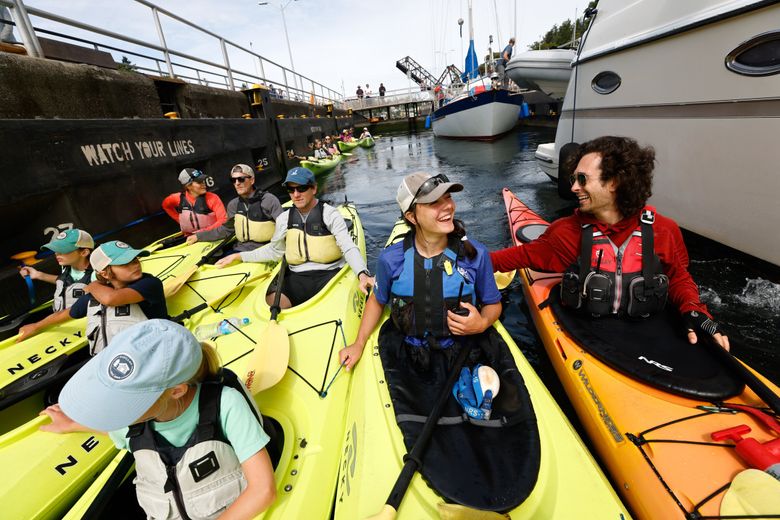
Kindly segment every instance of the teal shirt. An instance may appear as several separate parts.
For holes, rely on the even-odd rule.
[[[241,464],[256,453],[263,449],[268,442],[269,438],[257,421],[249,405],[239,391],[226,386],[221,393],[220,409],[221,413],[220,420],[222,429],[233,448]],[[190,405],[180,416],[173,420],[165,422],[152,421],[153,428],[175,447],[183,446],[195,430],[199,417],[198,403],[200,392],[200,385],[198,385],[195,397]],[[128,427],[108,433],[118,449],[129,449],[129,443],[127,436]]]
[[[80,271],[72,267],[71,268],[71,276],[74,280],[78,280],[82,278],[84,275],[86,271]],[[92,281],[96,281],[96,273],[97,272],[93,271],[91,276],[90,279]]]

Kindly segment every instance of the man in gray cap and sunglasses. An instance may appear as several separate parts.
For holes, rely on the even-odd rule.
[[[227,221],[221,226],[214,229],[197,232],[187,238],[187,243],[191,244],[200,241],[215,241],[223,239],[235,233],[237,242],[233,246],[233,250],[238,252],[251,251],[257,249],[270,240],[274,232],[276,219],[283,211],[279,200],[275,195],[257,188],[255,184],[255,172],[248,164],[237,164],[231,169],[230,178],[238,196],[227,204]]]

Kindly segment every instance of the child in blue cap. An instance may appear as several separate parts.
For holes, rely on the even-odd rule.
[[[269,437],[263,430],[260,415],[235,375],[227,369],[221,369],[217,353],[208,343],[200,343],[186,328],[166,320],[150,320],[130,327],[118,334],[110,345],[81,368],[63,388],[59,403],[42,411],[53,420],[40,429],[57,433],[94,430],[107,431],[118,448],[131,450],[136,460],[136,490],[139,503],[149,518],[215,518],[223,514],[232,518],[251,518],[263,511],[274,501],[276,494],[272,464],[266,449]]]
[[[30,266],[20,268],[20,275],[24,277],[28,276],[33,280],[38,280],[55,284],[55,291],[53,299],[53,312],[57,312],[72,306],[79,297],[83,295],[85,286],[95,280],[95,275],[89,264],[89,257],[94,247],[94,241],[91,235],[85,231],[78,229],[71,229],[57,234],[48,244],[42,245],[41,249],[48,249],[54,253],[57,262],[61,268],[61,273],[57,275],[42,272]]]
[[[148,251],[134,249],[121,241],[112,241],[101,245],[90,254],[90,263],[97,275],[97,280],[85,286],[83,295],[68,309],[64,309],[49,316],[38,322],[21,327],[17,341],[21,341],[35,334],[41,329],[71,319],[88,318],[86,331],[90,347],[90,354],[94,355],[105,347],[117,333],[133,324],[153,318],[167,318],[167,310],[162,282],[158,278],[142,272],[139,257],[149,255]]]

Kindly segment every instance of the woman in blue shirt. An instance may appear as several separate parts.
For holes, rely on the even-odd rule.
[[[432,176],[418,171],[405,177],[398,189],[397,198],[404,219],[411,229],[404,239],[386,248],[378,259],[375,288],[367,302],[355,342],[340,351],[340,360],[349,371],[359,361],[368,338],[380,319],[385,305],[391,304],[392,321],[404,337],[404,342],[414,349],[447,348],[454,343],[453,337],[477,334],[487,330],[498,318],[501,311],[500,296],[494,280],[492,265],[486,248],[480,243],[467,238],[462,223],[454,218],[456,205],[451,193],[463,190],[462,184],[449,182],[445,175]]]

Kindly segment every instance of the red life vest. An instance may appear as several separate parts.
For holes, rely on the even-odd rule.
[[[582,310],[596,317],[611,314],[626,315],[633,318],[646,317],[663,309],[668,295],[669,279],[663,272],[660,261],[654,251],[653,226],[655,215],[651,209],[645,208],[640,217],[640,223],[627,240],[619,247],[591,224],[582,225],[580,256],[578,264],[573,264],[564,274],[561,286],[561,299],[564,305]]]
[[[184,191],[180,195],[180,200],[179,204],[176,208],[177,213],[179,213],[179,222],[181,230],[184,234],[191,234],[215,224],[217,218],[215,213],[208,207],[204,196],[198,196],[195,200],[195,205],[190,204],[186,197]]]

